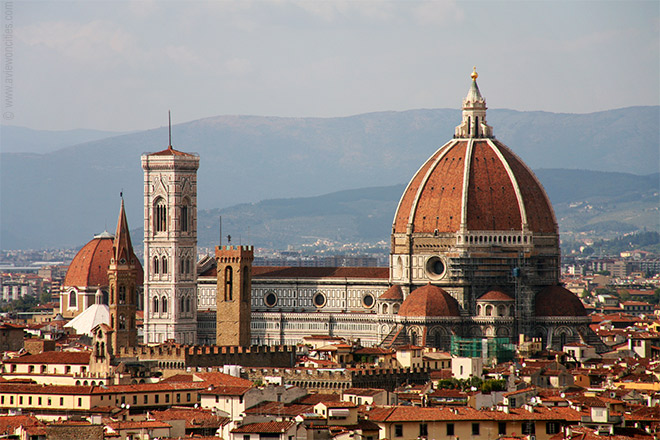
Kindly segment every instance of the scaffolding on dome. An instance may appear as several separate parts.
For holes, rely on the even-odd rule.
[[[463,338],[458,336],[452,335],[450,352],[452,356],[461,357],[478,358],[482,358],[485,363],[498,363],[507,362],[513,360],[515,355],[515,345],[510,343],[509,338]]]

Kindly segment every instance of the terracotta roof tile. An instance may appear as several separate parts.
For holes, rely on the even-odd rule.
[[[402,301],[404,298],[403,293],[400,286],[398,285],[393,285],[381,295],[380,295],[379,299],[382,300],[393,300]]]
[[[269,433],[273,434],[286,432],[296,422],[290,421],[285,421],[281,422],[271,422],[257,423],[247,424],[234,429],[230,432],[235,433],[262,433],[264,434]]]
[[[255,266],[251,269],[253,278],[361,278],[384,279],[389,279],[389,268],[385,267],[277,267]]]
[[[89,364],[91,352],[72,352],[50,351],[41,353],[32,355],[26,355],[3,361],[4,363],[25,364],[74,364],[85,365]]]

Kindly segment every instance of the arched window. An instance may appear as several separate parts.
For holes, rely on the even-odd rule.
[[[77,303],[76,292],[74,291],[70,291],[69,296],[69,307],[75,307]]]
[[[159,272],[159,259],[156,255],[153,259],[153,270],[155,274],[158,274]]]
[[[159,302],[158,297],[154,297],[153,300],[153,308],[152,313],[155,314],[159,312]]]
[[[249,270],[248,266],[244,266],[243,270],[242,279],[242,291],[241,295],[244,302],[249,302],[250,296],[250,291],[249,274]]]
[[[168,312],[168,308],[167,297],[163,295],[162,300],[161,311],[162,313],[166,313]]]
[[[224,294],[225,298],[225,301],[232,301],[233,279],[233,271],[230,265],[225,268],[225,290]]]
[[[154,205],[154,228],[155,232],[163,232],[167,230],[167,207],[164,199],[158,198]]]
[[[123,330],[126,329],[126,319],[124,315],[122,314],[120,314],[118,318],[119,330]]]
[[[185,301],[184,297],[181,297],[180,300],[180,313],[184,313],[185,311]]]
[[[492,313],[493,309],[492,305],[487,305],[485,308],[485,315],[488,316],[492,316]]]
[[[192,260],[193,259],[189,258],[186,261],[186,273],[191,273],[191,267],[193,267]]]
[[[164,255],[162,258],[162,272],[163,274],[167,274],[168,272],[168,262],[166,257]]]
[[[125,286],[121,285],[123,286],[119,286],[119,304],[125,304],[126,302],[126,290]]]
[[[187,205],[187,201],[184,201],[185,205],[181,207],[181,231],[184,232],[188,232],[189,226],[189,209]]]
[[[191,309],[191,300],[189,295],[187,298],[186,296],[186,312],[189,313]]]
[[[185,261],[184,257],[180,257],[179,260],[179,266],[180,270],[179,272],[180,274],[184,274],[185,272]]]
[[[505,316],[505,307],[503,305],[499,305],[497,308],[498,312],[498,316]]]

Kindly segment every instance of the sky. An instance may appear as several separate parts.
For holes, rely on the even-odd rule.
[[[660,1],[404,1],[232,0],[208,2],[185,1],[22,1],[3,2],[2,123],[38,129],[61,130],[81,128],[118,131],[142,130],[167,125],[167,112],[171,109],[173,124],[218,115],[254,115],[300,117],[335,117],[369,112],[426,108],[459,108],[469,85],[472,66],[477,66],[479,86],[490,108],[575,113],[585,113],[639,105],[658,105],[660,100]]]

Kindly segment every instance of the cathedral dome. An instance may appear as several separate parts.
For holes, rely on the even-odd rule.
[[[412,317],[459,317],[460,315],[458,303],[451,295],[444,290],[431,284],[426,285],[418,288],[411,292],[401,305],[398,315]]]
[[[555,285],[546,287],[537,294],[535,300],[535,315],[539,317],[554,316],[565,316],[572,317],[587,316],[586,310],[580,299],[570,291],[559,285]]]
[[[73,259],[67,271],[63,285],[69,287],[108,286],[108,270],[113,254],[114,235],[106,232],[97,235],[80,250]],[[143,274],[141,265],[138,263],[138,270],[137,279],[138,285],[142,285],[143,281]],[[134,260],[138,261],[136,255]]]
[[[456,129],[455,138],[439,149],[427,160],[410,181],[400,200],[393,222],[393,234],[428,233],[432,234],[476,231],[497,232],[528,231],[534,233],[559,233],[551,204],[542,186],[533,173],[509,148],[492,136],[492,129],[485,121],[486,110],[485,101],[478,89],[475,72],[472,76],[472,85],[463,103],[463,121]]]

